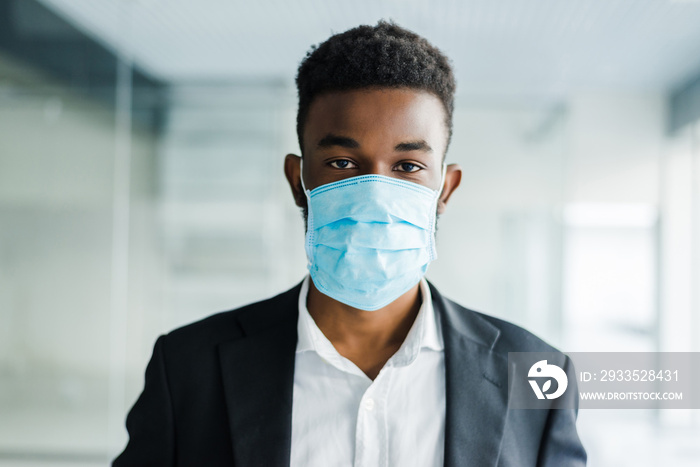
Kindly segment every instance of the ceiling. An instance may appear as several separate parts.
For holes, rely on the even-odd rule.
[[[557,96],[584,90],[610,90],[666,92],[675,89],[700,73],[700,0],[356,0],[352,2],[325,0],[279,0],[257,1],[225,0],[40,0],[110,48],[127,52],[144,71],[168,82],[197,82],[258,79],[280,79],[292,85],[296,67],[310,45],[322,41],[334,32],[340,32],[359,24],[372,24],[381,18],[390,19],[423,35],[449,55],[454,62],[460,95]]]

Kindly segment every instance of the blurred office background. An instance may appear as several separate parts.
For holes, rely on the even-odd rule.
[[[468,306],[524,325],[564,351],[700,351],[700,2],[659,0],[468,0],[297,1],[171,0],[0,0],[0,466],[102,466],[125,445],[124,416],[143,386],[143,373],[156,336],[178,326],[288,289],[304,276],[303,224],[281,173],[284,154],[298,151],[295,132],[295,68],[310,46],[353,26],[390,18],[428,38],[453,59],[458,81],[454,139],[447,158],[464,168],[464,180],[439,224],[439,258],[428,275],[446,295]],[[700,466],[700,411],[588,411],[579,413],[579,429],[593,466]]]

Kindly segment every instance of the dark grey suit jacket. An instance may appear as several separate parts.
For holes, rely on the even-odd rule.
[[[212,316],[158,338],[146,374],[144,390],[128,415],[126,425],[131,437],[126,449],[112,464],[117,467],[158,466],[261,466],[265,467],[288,466],[290,461],[292,419],[292,399],[298,308],[300,285],[273,298]],[[556,350],[532,334],[510,323],[466,309],[444,297],[430,284],[434,308],[441,321],[445,347],[446,391],[445,467],[515,466],[564,467],[585,466],[586,453],[578,437],[575,425],[577,409],[521,410],[508,408],[508,352],[551,352]],[[557,363],[571,374],[573,370],[564,354],[557,354],[562,358]]]

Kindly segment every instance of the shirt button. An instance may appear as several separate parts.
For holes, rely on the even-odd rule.
[[[365,399],[364,406],[367,411],[372,411],[375,405],[375,401],[371,398]]]

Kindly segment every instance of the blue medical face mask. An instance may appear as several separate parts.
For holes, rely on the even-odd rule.
[[[380,175],[363,175],[324,185],[307,191],[302,180],[302,186],[307,197],[308,213],[305,247],[310,275],[316,288],[327,296],[358,309],[373,311],[388,305],[417,284],[427,271],[429,263],[437,258],[435,240],[437,202],[442,190],[437,191],[415,183]],[[445,168],[443,163],[441,188],[444,184]]]

